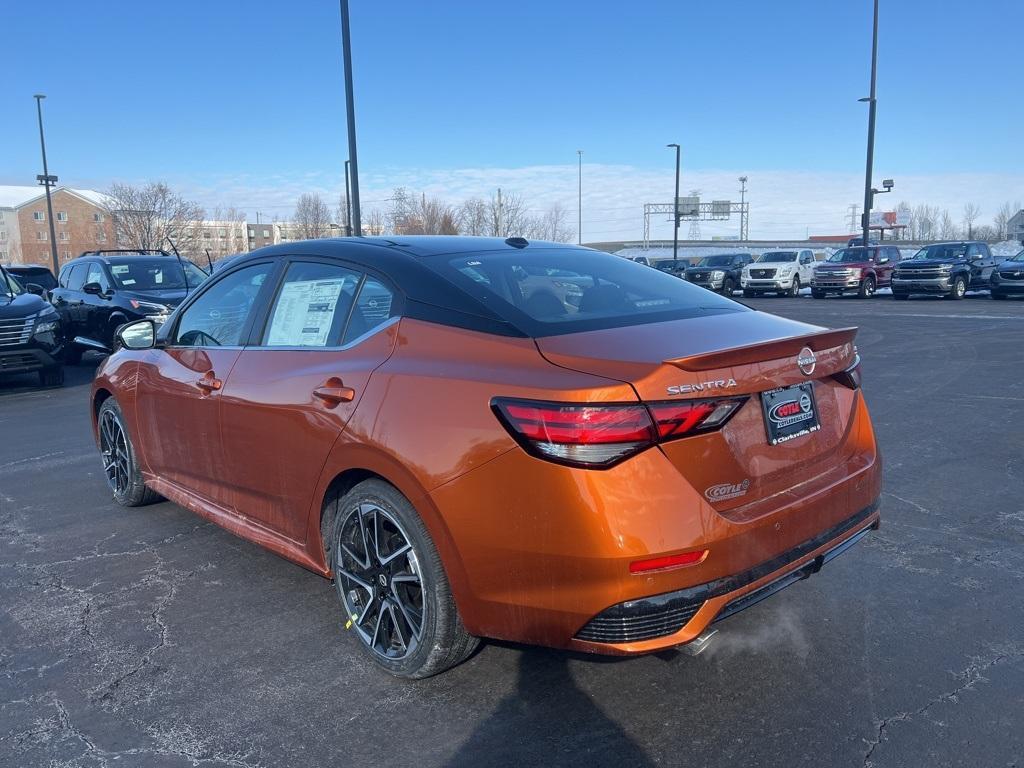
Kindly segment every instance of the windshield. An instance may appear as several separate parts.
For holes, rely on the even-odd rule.
[[[464,254],[456,258],[440,257],[425,260],[426,264],[458,287],[514,324],[537,336],[640,324],[723,312],[746,311],[742,306],[668,274],[612,255],[577,250],[552,248],[525,252],[491,252]]]
[[[664,271],[687,266],[687,260],[681,259],[677,262],[671,259],[664,259],[654,262],[653,266],[658,269]]]
[[[726,267],[731,265],[734,257],[730,255],[719,255],[717,256],[708,256],[701,259],[696,266],[701,267]]]
[[[184,259],[179,263],[177,259],[168,257],[152,258],[111,264],[110,269],[117,288],[135,291],[169,290],[191,288],[198,286],[208,276],[190,262]],[[185,276],[182,271],[182,264],[187,272],[188,283],[186,287]]]
[[[911,258],[915,260],[955,260],[965,258],[967,248],[967,244],[937,244],[922,248]]]
[[[841,249],[827,258],[826,261],[832,263],[856,263],[869,261],[870,257],[867,249],[862,248],[851,248]]]
[[[4,270],[0,267],[0,295],[15,296],[22,294],[24,291],[20,283]]]
[[[1024,249],[1014,256],[1007,260],[1018,262],[1024,262]]]
[[[763,263],[766,262],[787,262],[796,261],[797,257],[797,252],[772,252],[770,253],[766,253],[759,261]]]

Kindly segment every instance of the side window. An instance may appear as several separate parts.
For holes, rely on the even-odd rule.
[[[343,341],[346,344],[375,329],[385,323],[394,313],[394,296],[392,291],[374,277],[367,276],[360,289]]]
[[[68,279],[72,268],[71,266],[65,266],[60,272],[58,278],[58,285],[63,288],[67,288]]]
[[[86,273],[87,269],[87,265],[83,263],[72,266],[67,281],[67,289],[75,291],[80,291],[85,282]]]
[[[274,265],[265,263],[244,268],[230,274],[214,283],[183,312],[178,324],[175,343],[180,346],[236,346],[240,344],[243,331],[261,287]]]
[[[967,249],[966,256],[969,259],[982,254],[979,248],[976,244],[970,244]]]
[[[101,264],[97,262],[91,262],[88,266],[88,271],[85,279],[85,283],[98,283],[105,291],[109,289],[109,285],[105,275]]]
[[[263,346],[310,347],[331,347],[340,345],[343,330],[351,309],[361,274],[341,266],[316,263],[293,263],[289,267],[274,303],[262,342]]]

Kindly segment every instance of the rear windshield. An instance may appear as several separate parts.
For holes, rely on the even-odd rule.
[[[31,283],[36,284],[45,289],[49,290],[57,286],[57,282],[50,271],[46,269],[21,269],[13,268],[9,273],[24,285]]]
[[[772,252],[764,254],[759,261],[762,262],[786,262],[795,261],[797,258],[797,252]]]
[[[669,274],[609,254],[579,249],[537,249],[510,253],[506,251],[442,256],[424,259],[427,265],[508,321],[534,336],[540,336],[647,323],[718,313],[750,311],[741,305]]]
[[[151,259],[143,259],[121,262],[115,262],[110,265],[111,274],[118,288],[134,291],[150,291],[155,290],[195,288],[208,276],[187,260],[179,261],[172,257],[159,257]],[[188,283],[186,287],[183,265],[188,274]]]

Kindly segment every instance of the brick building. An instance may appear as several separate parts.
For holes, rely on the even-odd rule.
[[[0,261],[13,264],[38,264],[52,267],[50,232],[45,194],[37,187],[0,187]],[[86,250],[115,247],[113,223],[103,206],[104,196],[96,191],[58,187],[51,193],[58,258],[61,265]]]

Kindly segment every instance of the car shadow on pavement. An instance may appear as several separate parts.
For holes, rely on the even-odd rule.
[[[569,665],[575,654],[522,646],[512,646],[518,650],[516,687],[474,731],[445,765],[451,768],[461,768],[468,765],[511,766],[532,765],[587,766],[611,764],[641,768],[654,765],[638,744],[583,691],[577,685]],[[606,661],[588,656],[586,661]],[[609,664],[622,660],[608,659]]]
[[[62,387],[46,388],[41,386],[37,374],[33,373],[4,375],[0,376],[0,396],[33,392],[59,391],[59,389],[91,384],[95,375],[95,371],[104,358],[102,355],[91,353],[85,356],[80,364],[72,366],[64,365],[65,381]]]

